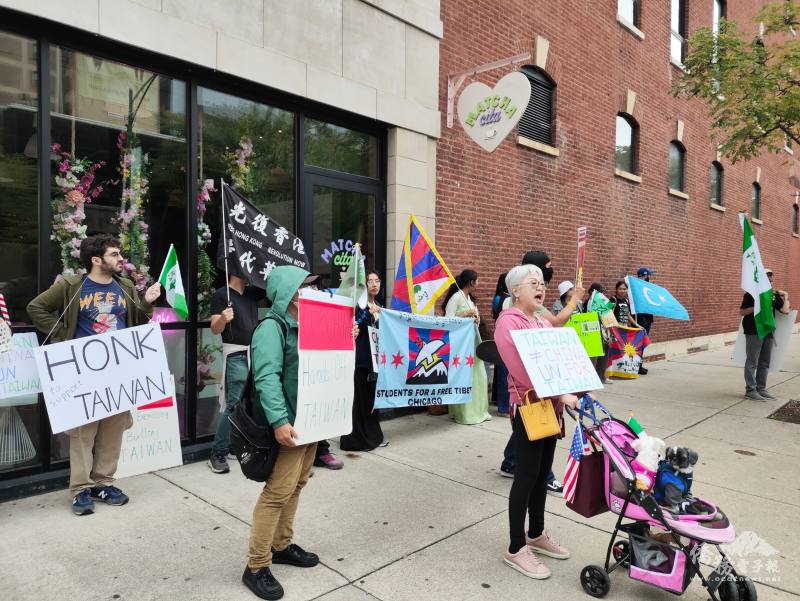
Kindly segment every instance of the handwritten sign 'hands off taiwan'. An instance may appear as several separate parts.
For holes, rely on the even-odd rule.
[[[570,328],[547,328],[511,331],[511,335],[525,368],[538,395],[543,398],[558,396],[563,394],[602,389],[602,384],[583,346],[574,329]]]
[[[139,326],[36,348],[36,362],[53,433],[58,433],[170,397],[169,373],[162,335],[158,323]]]
[[[349,434],[352,430],[352,409],[354,390],[355,357],[353,335],[353,299],[305,289],[300,292],[299,306],[298,359],[298,383],[297,410],[294,427],[298,435],[297,444],[305,444],[332,437]]]

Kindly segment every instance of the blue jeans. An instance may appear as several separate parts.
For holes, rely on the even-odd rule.
[[[502,470],[513,472],[515,468],[514,443],[513,433],[504,450],[504,457],[501,467]],[[552,483],[555,479],[555,475],[551,469],[546,480],[548,484]]]
[[[219,420],[212,447],[212,454],[224,455],[228,453],[230,442],[230,423],[228,419],[238,403],[246,383],[249,369],[246,353],[237,354],[227,356],[225,379],[226,401],[225,409]]]
[[[509,413],[509,395],[507,379],[508,371],[504,365],[496,365],[493,383],[493,397],[496,402],[498,412],[505,413]]]

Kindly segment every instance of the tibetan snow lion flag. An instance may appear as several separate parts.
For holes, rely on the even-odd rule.
[[[411,214],[408,231],[404,243],[396,274],[396,278],[390,308],[394,310],[418,314],[432,314],[436,302],[448,289],[455,280],[431,241],[414,216]]]
[[[475,327],[472,319],[418,315],[385,309],[381,312],[380,335],[378,346],[378,377],[374,408],[386,408],[466,403],[470,400],[472,392],[472,372],[475,359],[474,354]]]
[[[639,369],[642,363],[642,356],[646,347],[650,342],[647,332],[643,329],[629,328],[621,326],[612,329],[614,339],[610,346],[609,366],[607,372],[607,376],[629,379],[639,378]]]

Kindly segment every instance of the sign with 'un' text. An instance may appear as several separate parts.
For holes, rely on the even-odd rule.
[[[57,433],[171,397],[170,378],[162,335],[158,324],[149,324],[36,348],[36,363],[53,433]]]

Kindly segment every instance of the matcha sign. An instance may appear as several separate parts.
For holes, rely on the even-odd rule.
[[[521,72],[512,72],[501,78],[493,88],[479,82],[474,82],[465,88],[458,100],[458,115],[461,125],[470,137],[488,152],[494,151],[516,125],[527,107],[531,92],[530,84],[527,77]]]

